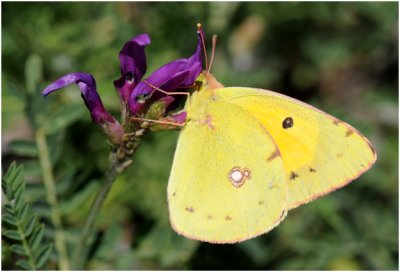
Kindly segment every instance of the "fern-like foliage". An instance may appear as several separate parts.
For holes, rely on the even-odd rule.
[[[21,268],[28,270],[34,270],[42,268],[46,263],[49,258],[52,248],[52,244],[43,244],[42,240],[44,232],[44,225],[39,222],[37,215],[33,213],[31,208],[25,199],[25,183],[23,179],[23,167],[12,163],[7,172],[2,179],[2,187],[6,201],[3,201],[2,223],[2,235],[12,241],[10,248],[13,252],[21,257],[15,264]]]

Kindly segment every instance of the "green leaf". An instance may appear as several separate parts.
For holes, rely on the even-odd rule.
[[[13,199],[13,194],[11,188],[7,187],[7,185],[5,181],[3,180],[5,182],[2,182],[2,188],[5,193],[6,196],[8,201],[11,201],[9,200]]]
[[[34,251],[39,245],[44,233],[44,225],[42,224],[37,228],[35,229],[32,235],[29,239],[29,244]]]
[[[16,266],[17,265],[22,268],[26,270],[32,270],[35,268],[31,267],[31,266],[28,261],[24,260],[19,260],[16,262]]]
[[[51,135],[50,134],[47,138],[47,142],[50,152],[50,160],[54,165],[60,159],[62,155],[65,150],[64,149],[66,130],[63,130]]]
[[[72,104],[63,107],[53,115],[49,117],[45,123],[44,128],[47,134],[51,134],[59,131],[65,128],[77,120],[80,119],[84,112],[84,107],[80,104]]]
[[[8,183],[15,177],[16,173],[16,165],[15,161],[11,163],[8,169],[8,170],[4,176],[4,178],[3,176],[5,182]]]
[[[24,228],[24,233],[26,237],[29,237],[31,234],[34,228],[36,221],[37,223],[37,219],[36,215],[32,214],[34,215],[31,215],[29,221],[28,220]]]
[[[14,244],[10,246],[10,249],[14,252],[20,255],[24,256],[28,255],[27,254],[24,248],[22,248],[24,247],[18,244]]]
[[[5,213],[3,212],[2,216],[2,220],[13,226],[15,226],[17,223],[16,219],[9,213]]]
[[[40,56],[33,54],[27,58],[25,65],[25,73],[26,87],[28,92],[31,93],[35,93],[37,88],[37,86],[42,79],[42,60]]]
[[[16,167],[15,164],[11,164],[7,172],[4,176],[2,180],[2,187],[10,203],[10,205],[16,207],[16,205],[20,205],[22,203],[23,199],[23,190],[24,184],[22,178],[21,179],[23,167],[21,166]],[[13,204],[12,200],[14,199],[16,200],[14,204]],[[15,193],[17,193],[17,197],[16,198]]]
[[[36,214],[41,218],[50,218],[51,216],[51,210],[50,206],[46,205],[35,205],[31,208],[34,209]]]
[[[48,245],[48,246],[43,247],[39,252],[38,256],[36,260],[37,269],[38,268],[40,268],[45,264],[49,257],[52,250],[52,245]]]
[[[21,209],[18,209],[16,214],[18,219],[20,219],[22,221],[24,220],[28,213],[29,207],[29,206],[26,202],[24,203],[23,203],[21,207],[19,208]]]
[[[69,199],[61,203],[60,208],[62,213],[65,214],[73,213],[73,212],[81,209],[82,205],[84,205],[95,193],[98,188],[98,184],[94,182],[91,182],[83,188],[78,192],[77,192]]]
[[[20,156],[35,157],[38,155],[37,147],[36,146],[35,142],[27,140],[15,140],[8,145],[10,146],[8,146],[12,154]]]
[[[71,184],[72,184],[74,180],[73,179],[77,171],[77,167],[75,166],[71,167],[73,168],[67,170],[65,174],[61,177],[59,177],[56,185],[56,189],[58,194],[62,194],[66,192],[70,187],[71,189]]]
[[[46,190],[43,185],[44,184],[27,184],[26,191],[26,197],[27,202],[32,203],[38,200],[41,200],[46,198]]]
[[[17,168],[15,163],[12,163],[4,176],[2,180],[2,187],[9,201],[13,200],[13,189],[13,185],[16,181],[17,185],[20,181],[20,177],[22,170],[22,166],[18,166]]]
[[[27,177],[41,177],[42,172],[40,166],[39,161],[37,160],[31,160],[24,163],[24,176]]]
[[[9,185],[12,187],[14,194],[17,194],[19,190],[23,190],[25,189],[25,185],[24,181],[21,177],[20,175],[19,177],[17,177],[14,181],[12,185]]]
[[[5,179],[7,184],[13,184],[17,182],[17,183],[21,182],[18,180],[20,179],[23,168],[22,166],[17,166],[19,167],[12,167],[9,171],[8,169],[7,173],[4,178]]]
[[[26,184],[22,183],[18,185],[17,186],[19,187],[15,188],[13,195],[14,195],[14,199],[18,200],[17,201],[21,199],[21,200],[25,201],[24,197],[25,195],[25,185]],[[17,202],[15,205],[16,209],[18,209],[17,206]]]
[[[17,197],[15,197],[15,201],[14,208],[17,212],[23,208],[24,204],[26,204],[24,197],[24,195],[20,195],[17,199]]]
[[[4,232],[3,230],[3,235],[9,238],[15,240],[19,240],[17,241],[21,240],[21,238],[18,232],[14,230],[5,230]]]
[[[5,203],[3,207],[5,211],[11,214],[14,214],[14,210],[12,206],[11,205],[7,203],[6,205]]]
[[[9,192],[10,198],[9,196],[8,202],[3,205],[4,209],[2,220],[4,223],[2,231],[3,236],[16,241],[10,244],[10,250],[19,255],[27,256],[27,260],[19,260],[17,264],[19,267],[30,270],[33,269],[37,269],[37,265],[35,259],[36,254],[42,267],[50,255],[52,245],[40,246],[44,234],[44,225],[39,223],[36,213],[32,213],[29,205],[25,200],[25,189],[26,185],[23,178],[22,167],[16,167],[15,164],[12,164],[2,180],[2,186],[5,192]],[[13,225],[13,229],[8,229],[9,225]],[[40,247],[42,250],[36,250]]]

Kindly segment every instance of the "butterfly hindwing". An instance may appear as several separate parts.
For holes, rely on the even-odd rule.
[[[268,231],[281,222],[286,214],[287,188],[282,160],[274,142],[261,124],[249,113],[237,106],[224,102],[210,101],[205,104],[196,104],[195,98],[191,105],[192,110],[188,110],[188,121],[180,134],[168,185],[168,197],[170,220],[173,227],[177,232],[187,237],[214,243],[232,243],[248,239]]]
[[[214,90],[218,98],[223,101],[240,107],[255,117],[264,127],[272,137],[278,147],[284,162],[289,191],[288,209],[294,208],[343,186],[355,179],[372,166],[376,159],[376,154],[367,139],[351,126],[305,103],[283,95],[268,91],[259,89],[233,87]]]

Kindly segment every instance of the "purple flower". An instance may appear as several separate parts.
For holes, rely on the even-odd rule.
[[[172,91],[183,88],[186,88],[192,85],[202,70],[202,41],[200,35],[198,35],[198,39],[197,48],[194,54],[190,57],[186,59],[178,59],[166,64],[155,71],[147,78],[139,83],[133,90],[129,98],[128,104],[131,114],[135,115],[141,112],[144,108],[144,103],[140,98],[151,94],[155,89],[149,85],[154,86],[164,91]]]
[[[126,104],[131,93],[133,89],[142,78],[145,73],[147,68],[145,52],[144,47],[150,44],[150,38],[148,34],[141,34],[130,40],[125,44],[119,54],[119,58],[121,65],[121,77],[114,81],[114,85],[118,91],[122,102]]]
[[[161,92],[154,96],[150,102],[155,105],[146,104],[147,100],[155,90],[155,87],[167,92],[190,87],[201,72],[202,66],[202,40],[199,33],[196,52],[190,57],[186,59],[178,59],[167,64],[158,69],[146,79],[142,82],[142,78],[146,71],[147,65],[146,66],[145,46],[150,45],[150,38],[148,34],[141,34],[128,41],[123,47],[119,54],[121,70],[121,77],[113,82],[119,94],[122,104],[122,115],[126,122],[130,122],[130,118],[125,118],[126,108],[130,112],[129,116],[136,116],[143,113],[146,114],[145,109],[152,111],[148,113],[154,118],[162,120],[165,115],[167,108],[175,99]],[[120,145],[123,141],[124,130],[118,121],[106,111],[96,89],[96,83],[92,75],[84,73],[71,73],[60,78],[49,85],[42,93],[45,96],[61,88],[73,83],[77,84],[81,91],[85,103],[90,112],[93,121],[100,125],[112,143]],[[181,123],[185,121],[186,117],[186,113],[182,112],[165,118]],[[127,133],[131,132],[132,126],[127,126],[123,126],[128,129]]]
[[[82,97],[86,105],[90,112],[93,122],[99,124],[110,137],[110,140],[114,143],[119,143],[122,138],[123,134],[123,130],[121,126],[117,120],[106,111],[100,98],[97,92],[95,80],[92,75],[78,72],[65,75],[52,83],[48,86],[45,89],[42,93],[42,95],[46,96],[53,92],[70,84],[76,83],[80,89],[82,93]]]

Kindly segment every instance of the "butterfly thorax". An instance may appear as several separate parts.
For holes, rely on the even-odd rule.
[[[203,71],[199,76],[196,81],[200,83],[200,86],[199,90],[194,92],[190,97],[188,101],[185,106],[187,112],[188,120],[200,121],[208,117],[207,109],[210,104],[211,103],[218,100],[217,94],[214,90],[225,87],[220,83],[209,73]]]

